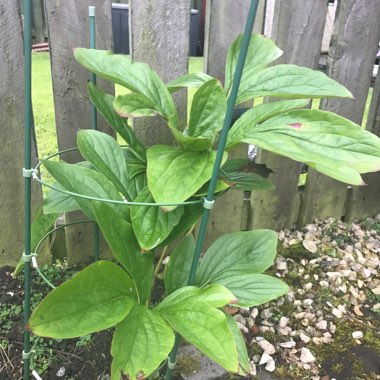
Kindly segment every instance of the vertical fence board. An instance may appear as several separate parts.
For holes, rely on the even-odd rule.
[[[286,63],[315,68],[317,67],[320,54],[320,50],[327,11],[327,2],[323,0],[290,0],[276,0],[274,14],[272,37],[278,46],[284,51],[283,55],[276,63]],[[276,186],[275,190],[267,192],[257,192],[252,194],[252,219],[251,224],[253,228],[272,228],[276,230],[293,226],[297,220],[300,202],[298,186],[301,165],[294,161],[262,150],[258,157],[258,161],[267,165],[273,172],[268,179]]]
[[[379,35],[380,2],[371,0],[346,0],[338,2],[336,18],[329,57],[327,63],[327,74],[331,77],[347,87],[353,94],[355,99],[329,99],[321,101],[321,109],[332,111],[357,123],[361,123],[371,79],[374,61],[378,47]],[[345,213],[345,207],[347,196],[347,185],[329,178],[313,170],[309,170],[299,222],[301,225],[312,221],[316,218],[334,217],[340,219]]]
[[[45,19],[44,4],[43,0],[32,0],[32,14],[33,28],[33,32],[34,42],[36,43],[40,43],[45,41]]]
[[[88,0],[84,1],[66,0],[57,2],[52,0],[46,2],[52,71],[56,125],[59,150],[76,147],[76,136],[79,129],[90,128],[91,124],[91,114],[90,101],[86,89],[90,74],[74,60],[72,48],[77,47],[89,47],[89,32],[88,5],[96,6],[96,40],[98,49],[111,50],[112,44],[111,9],[111,0]],[[66,228],[67,250],[68,258],[70,263],[76,263],[88,260],[93,256],[93,230],[92,225],[85,224]],[[73,163],[82,160],[78,152],[73,152],[60,157],[67,162]],[[99,130],[115,135],[112,128],[108,126],[100,115],[98,125]],[[66,215],[65,222],[69,222],[85,219],[81,213],[71,213]],[[109,93],[113,93],[114,89],[110,83],[98,80],[98,84]],[[105,249],[104,243],[100,249]]]
[[[17,265],[23,250],[24,193],[23,195],[24,181],[22,175],[24,148],[24,121],[23,117],[24,111],[23,51],[23,47],[20,6],[18,0],[0,0],[0,18],[1,22],[0,35],[1,46],[0,53],[0,140],[2,144],[0,151],[1,172],[0,189],[1,198],[0,205],[0,267],[7,265]],[[34,182],[32,188],[32,210],[41,205],[42,195],[41,188]],[[33,128],[32,143],[32,165],[35,166],[37,156],[34,132]]]
[[[362,176],[367,186],[359,187],[354,188],[347,211],[345,221],[351,221],[356,218],[362,219],[366,217],[374,216],[380,213],[380,172],[369,173]],[[380,74],[378,74],[373,90],[372,98],[368,118],[366,129],[380,137]]]
[[[220,78],[224,83],[224,74],[227,54],[229,47],[239,34],[243,33],[250,4],[250,0],[240,0],[232,2],[228,0],[211,0],[207,1],[206,19],[205,60],[205,71],[212,76]],[[208,246],[219,237],[224,234],[229,232],[247,229],[247,220],[246,215],[248,211],[245,206],[250,204],[244,201],[244,194],[240,191],[230,191],[217,200],[211,214],[206,239],[205,246]],[[253,30],[257,33],[262,33],[263,27],[265,1],[260,1]],[[247,144],[242,144],[229,153],[229,158],[242,158],[247,157]]]
[[[147,63],[158,73],[165,83],[188,72],[190,16],[190,2],[186,0],[179,0],[175,2],[168,0],[146,0],[142,1],[130,0],[130,11],[129,16],[131,53],[133,60]],[[146,145],[159,144],[172,144],[174,140],[164,121],[158,117],[156,118],[142,118],[133,122],[136,133]],[[186,122],[186,90],[174,94],[181,126],[183,128]]]

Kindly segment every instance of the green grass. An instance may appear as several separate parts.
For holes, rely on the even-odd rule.
[[[40,158],[43,158],[57,151],[57,142],[55,126],[54,104],[53,103],[52,84],[49,54],[47,53],[32,53],[32,92],[33,112],[37,143]]]

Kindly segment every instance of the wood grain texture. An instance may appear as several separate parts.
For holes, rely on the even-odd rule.
[[[190,2],[186,0],[179,0],[174,2],[169,0],[130,0],[130,10],[129,17],[131,54],[133,60],[149,64],[159,75],[165,83],[187,73],[188,69],[190,17]],[[142,118],[134,121],[133,125],[138,136],[148,146],[159,143],[173,145],[174,140],[164,121],[160,117],[154,118]],[[184,90],[175,94],[174,98],[178,110],[181,128],[184,128],[186,121],[186,102],[187,98],[186,91]]]
[[[351,221],[357,218],[360,219],[375,216],[380,213],[380,172],[369,173],[362,176],[367,186],[353,188],[352,193],[349,200],[348,207],[345,218],[346,221]],[[374,86],[373,91],[366,129],[380,137],[380,75],[378,75]]]
[[[90,74],[75,61],[72,50],[76,47],[88,47],[90,39],[89,32],[88,5],[96,6],[96,45],[98,49],[112,50],[111,0],[84,0],[80,1],[72,0],[59,1],[47,0],[46,5],[46,10],[48,25],[53,85],[56,125],[59,150],[76,147],[76,136],[79,129],[91,128],[91,106],[86,87]],[[70,264],[86,261],[93,257],[93,227],[87,224],[66,229],[67,248],[68,258]],[[60,157],[67,162],[74,163],[82,159],[78,152],[73,152]],[[112,128],[107,125],[100,115],[98,121],[98,129],[115,136]],[[98,80],[99,86],[109,93],[113,94],[114,86],[106,81]],[[66,222],[76,221],[78,219],[84,219],[82,215],[76,213],[66,215]]]
[[[353,93],[355,99],[329,99],[321,102],[321,109],[332,111],[353,121],[360,124],[362,120],[379,40],[379,32],[380,2],[371,0],[347,0],[338,2],[338,6],[329,56],[327,63],[327,75],[344,85]],[[329,178],[311,169],[308,175],[306,187],[303,199],[303,206],[299,221],[300,225],[311,222],[316,218],[334,217],[339,219],[346,214],[345,207],[347,199],[347,185]]]
[[[239,34],[243,33],[250,4],[250,0],[240,0],[232,2],[228,0],[211,0],[207,2],[205,52],[205,71],[212,76],[217,77],[224,83],[224,77],[226,58],[229,47]],[[250,212],[248,203],[244,201],[244,194],[240,191],[230,191],[217,200],[210,216],[204,247],[204,249],[225,233],[247,229],[247,216]],[[264,11],[264,1],[260,1],[254,28],[255,31],[261,33],[263,29]],[[229,158],[243,158],[248,156],[247,145],[242,144],[229,153]]]
[[[322,40],[327,11],[327,2],[323,0],[276,0],[272,30],[272,38],[284,52],[283,56],[278,59],[275,64],[288,63],[313,68],[317,67],[320,54],[320,48]],[[258,162],[266,164],[273,172],[268,179],[276,186],[275,190],[268,192],[252,192],[252,206],[253,210],[251,224],[252,228],[271,228],[275,230],[292,227],[297,221],[300,203],[300,197],[298,186],[301,164],[287,158],[264,151],[259,151]]]
[[[7,265],[15,266],[18,262],[23,251],[24,209],[24,179],[22,174],[24,151],[24,98],[23,57],[23,45],[21,25],[21,14],[18,0],[0,0],[0,39],[1,43],[0,54],[0,140],[2,144],[0,151],[1,172],[0,189],[1,198],[0,205],[0,267]],[[32,212],[42,204],[42,192],[40,186],[33,182],[32,187]],[[34,127],[32,133],[32,167],[37,164],[37,156]]]

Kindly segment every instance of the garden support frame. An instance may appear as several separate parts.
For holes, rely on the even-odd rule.
[[[25,251],[23,256],[25,264],[24,269],[25,280],[24,285],[25,289],[24,308],[24,321],[26,326],[30,316],[30,302],[31,286],[30,282],[31,262],[33,255],[31,251],[31,183],[32,177],[38,180],[36,170],[31,168],[31,117],[32,113],[31,92],[31,0],[24,0],[24,48],[25,106],[25,132],[24,143],[25,147],[23,175],[25,179],[25,191],[24,240]],[[213,207],[216,185],[229,130],[231,124],[238,91],[248,48],[255,18],[259,0],[252,0],[246,23],[242,45],[237,64],[230,94],[228,98],[226,115],[218,146],[216,158],[210,183],[206,198],[202,200],[204,208],[198,237],[187,284],[193,284],[205,236],[210,211]],[[24,363],[24,380],[30,380],[30,331],[25,328],[24,337],[24,348],[22,356]],[[179,335],[177,333],[174,346],[169,358],[165,380],[171,380],[180,341]],[[90,27],[90,47],[95,49],[95,7],[89,7]],[[99,229],[95,223],[95,260],[99,260]],[[92,129],[97,129],[97,111],[94,105],[92,111]],[[96,77],[93,73],[91,77],[91,83],[96,83]],[[154,204],[159,207],[164,204]]]

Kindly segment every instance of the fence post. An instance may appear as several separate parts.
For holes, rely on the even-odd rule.
[[[313,68],[317,67],[320,55],[320,49],[322,41],[328,6],[326,0],[275,0],[274,16],[271,36],[276,43],[284,52],[283,56],[278,59],[275,64],[288,63]],[[292,227],[297,221],[300,202],[298,187],[301,164],[290,159],[265,151],[259,151],[257,162],[264,163],[273,171],[268,179],[277,187],[273,191],[252,193],[252,212],[251,227],[256,228],[271,228],[277,230],[287,227]]]
[[[330,52],[327,63],[327,74],[331,77],[347,87],[353,94],[355,99],[329,99],[321,101],[321,109],[334,112],[359,124],[361,123],[364,111],[374,63],[379,41],[379,32],[380,2],[371,0],[339,0]],[[308,174],[306,186],[303,198],[303,204],[299,220],[300,225],[311,222],[316,218],[334,217],[338,219],[345,215],[345,205],[347,201],[347,185],[329,178],[315,171],[310,169]]]
[[[355,187],[347,205],[348,206],[345,218],[345,221],[351,221],[356,218],[361,219],[379,214],[380,214],[380,172],[369,173],[362,176],[367,186],[359,187]],[[366,129],[380,137],[380,74],[378,74],[373,90],[372,97]]]
[[[205,42],[204,71],[224,82],[226,58],[229,47],[239,34],[243,32],[250,4],[250,0],[237,0],[232,2],[228,0],[208,0],[206,11]],[[240,191],[230,191],[223,196],[217,199],[209,220],[206,238],[204,246],[207,247],[219,237],[225,233],[247,229],[247,214],[250,210],[245,207],[250,204],[244,201],[244,194]],[[260,0],[258,7],[254,28],[254,33],[262,33],[264,18],[265,0]],[[247,144],[242,144],[229,152],[229,158],[241,158],[248,157]]]
[[[147,63],[158,73],[165,83],[181,75],[187,74],[188,70],[189,42],[190,16],[190,2],[186,0],[178,0],[174,2],[169,0],[130,0],[130,11],[129,16],[131,53],[133,60]],[[158,118],[142,118],[134,121],[134,126],[137,136],[147,145],[158,144],[172,144],[174,141],[168,129],[163,120]],[[178,110],[180,122],[184,128],[186,121],[186,91],[177,92],[174,97]]]
[[[46,2],[51,60],[54,98],[56,126],[59,150],[76,147],[76,137],[78,130],[91,127],[91,105],[86,89],[90,74],[74,60],[72,48],[77,47],[89,47],[89,34],[88,5],[96,6],[96,35],[97,47],[101,49],[112,50],[111,0],[66,0],[61,2],[50,1]],[[66,228],[67,255],[70,264],[79,263],[93,259],[93,227],[87,224]],[[74,163],[82,159],[77,152],[61,155],[63,160],[70,163]],[[70,222],[84,219],[82,212],[66,213],[66,222]],[[102,131],[114,135],[112,128],[107,125],[103,118],[99,117],[98,128]],[[114,86],[99,79],[99,86],[109,93],[114,93]],[[101,251],[107,250],[106,245],[101,245]]]
[[[22,192],[24,180],[22,176],[24,146],[23,93],[24,88],[23,69],[23,42],[22,38],[20,5],[18,0],[0,0],[0,17],[2,25],[0,29],[0,39],[2,43],[0,51],[0,140],[2,144],[0,151],[1,172],[0,187],[1,200],[0,205],[0,267],[7,265],[15,266],[18,262],[23,251],[23,223],[24,197]],[[42,194],[40,186],[33,182],[32,187],[32,211],[42,204]],[[37,152],[34,133],[32,139],[32,166],[36,165]]]

